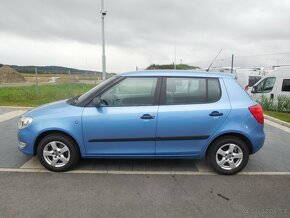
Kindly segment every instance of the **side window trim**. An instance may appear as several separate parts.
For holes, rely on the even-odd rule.
[[[193,77],[173,76],[171,77],[167,76],[162,78],[161,88],[160,95],[159,105],[165,105],[169,106],[180,105],[187,105],[202,104],[206,104],[218,102],[221,99],[222,95],[222,90],[220,82],[220,78],[212,77],[214,78],[208,77]],[[171,105],[166,104],[166,90],[167,78],[199,78],[206,79],[206,102],[195,103],[177,104],[169,104]],[[214,101],[209,101],[208,98],[208,80],[211,79],[217,79],[220,91],[220,95],[218,100]]]
[[[162,82],[161,86],[160,95],[159,105],[167,105],[165,104],[166,94],[166,89],[167,77],[162,77]]]

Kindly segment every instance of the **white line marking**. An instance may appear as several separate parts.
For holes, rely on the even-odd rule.
[[[241,172],[237,175],[246,175],[261,176],[290,176],[290,172],[289,171],[287,172]]]
[[[8,112],[1,115],[0,116],[0,122],[2,122],[6,121],[15,117],[17,117],[25,113],[27,110],[16,110],[14,111]]]
[[[42,165],[40,163],[37,156],[36,156],[32,158],[25,163],[19,168],[23,169],[44,169]]]
[[[210,176],[219,175],[213,172],[195,172],[173,171],[125,171],[103,170],[72,170],[64,173],[67,174],[100,174],[127,175],[172,175],[193,176]],[[249,176],[290,176],[290,172],[242,172],[236,175]],[[34,173],[54,173],[43,168],[41,169],[29,169],[9,168],[0,168],[0,172],[13,172]]]
[[[290,128],[286,127],[276,123],[269,120],[266,120],[265,118],[265,123],[272,126],[280,129],[287,132],[288,133],[290,133]]]
[[[213,171],[208,164],[206,164],[205,160],[195,160],[194,162],[196,167],[199,172],[213,172]]]

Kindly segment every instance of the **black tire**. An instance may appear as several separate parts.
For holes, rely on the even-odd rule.
[[[71,138],[65,135],[61,134],[50,134],[46,136],[39,142],[37,149],[37,153],[40,163],[47,169],[51,171],[58,172],[62,172],[67,171],[73,168],[78,163],[80,155],[77,145]],[[56,167],[49,164],[45,159],[44,154],[43,156],[43,151],[46,146],[47,145],[53,141],[60,142],[59,144],[62,145],[61,143],[63,143],[68,149],[67,153],[65,155],[69,154],[68,162],[63,166]]]
[[[218,173],[222,175],[233,175],[243,170],[246,165],[247,165],[249,157],[249,149],[245,142],[239,138],[234,136],[226,136],[215,141],[210,145],[207,156],[209,162],[212,168]],[[216,155],[218,151],[221,147],[226,145],[227,144],[234,144],[238,146],[237,150],[238,149],[240,148],[243,153],[243,157],[240,163],[236,168],[232,169],[224,169],[220,166],[218,164],[216,159]]]

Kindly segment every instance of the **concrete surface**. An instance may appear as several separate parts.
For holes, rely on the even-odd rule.
[[[0,174],[0,217],[7,217],[132,217],[175,217],[189,217],[290,217],[290,212],[290,176],[179,176],[157,175],[152,176],[144,175],[106,175],[84,174],[34,173],[1,173]]]

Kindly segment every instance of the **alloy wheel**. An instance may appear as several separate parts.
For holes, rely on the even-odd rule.
[[[222,145],[217,151],[216,154],[216,162],[218,165],[220,167],[225,170],[232,170],[236,168],[242,163],[243,157],[243,152],[241,148],[237,145],[232,143]]]
[[[52,141],[45,145],[45,146],[43,150],[43,157],[44,159],[47,163],[48,164],[56,168],[65,166],[69,161],[70,159],[70,151],[68,147],[68,146],[61,142],[57,141]]]

